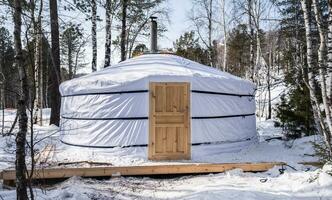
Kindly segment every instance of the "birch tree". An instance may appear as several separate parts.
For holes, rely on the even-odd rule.
[[[328,0],[328,25],[327,44],[327,67],[328,71],[327,76],[327,95],[330,97],[331,97],[332,97],[332,0]],[[330,104],[332,100],[331,98],[330,98]]]
[[[253,77],[254,81],[259,82],[258,78],[257,76],[261,66],[261,58],[262,60],[261,48],[260,29],[260,23],[262,11],[262,5],[261,0],[252,0],[253,2],[253,8],[251,12],[254,23],[255,30],[256,34],[255,33],[256,41],[256,60],[254,66],[254,73]]]
[[[113,1],[111,0],[106,0],[105,7],[106,14],[105,12],[106,20],[105,18],[106,26],[106,35],[105,50],[104,67],[104,68],[110,66],[111,62],[111,53],[112,35],[112,21],[113,17],[112,8]]]
[[[111,64],[112,38],[113,33],[112,32],[113,24],[115,20],[116,15],[121,4],[120,3],[121,0],[106,0],[105,5],[105,9],[106,13],[105,14],[106,17],[105,22],[105,30],[106,34],[105,43],[105,53],[104,64],[104,68],[110,66]]]
[[[317,26],[319,34],[320,44],[319,43],[318,58],[318,63],[320,79],[319,81],[321,86],[321,94],[326,118],[325,120],[327,124],[327,128],[325,135],[325,139],[330,152],[329,151],[331,157],[332,155],[332,151],[330,141],[331,140],[332,126],[330,104],[329,100],[331,97],[327,95],[327,91],[325,78],[326,72],[325,60],[324,56],[326,49],[326,43],[323,25],[322,15],[319,6],[318,0],[313,0],[313,5],[315,16]]]
[[[26,70],[23,64],[23,59],[21,39],[21,29],[22,21],[21,17],[22,9],[21,0],[15,0],[14,3],[13,19],[14,23],[14,33],[15,55],[15,64],[19,71],[20,83],[19,99],[17,105],[17,112],[19,120],[19,130],[16,136],[16,160],[15,164],[16,174],[16,192],[18,200],[24,200],[28,199],[27,190],[27,183],[25,171],[26,167],[25,158],[26,154],[25,150],[26,142],[27,124],[28,120],[26,111],[27,107],[28,95],[28,85],[27,81]]]
[[[225,4],[225,0],[221,0],[221,13],[222,21],[223,37],[224,48],[223,51],[223,71],[227,71],[227,38],[226,21],[226,17]]]
[[[249,33],[250,42],[250,46],[249,48],[250,50],[249,65],[250,71],[251,69],[250,78],[253,82],[255,78],[255,73],[254,56],[254,33],[253,18],[252,9],[253,11],[252,5],[253,0],[249,0],[247,1],[248,5],[247,13],[248,15],[248,23],[250,35]]]
[[[213,35],[213,31],[215,28],[215,12],[214,8],[216,8],[216,2],[213,0],[195,0],[193,4],[194,4],[192,9],[191,10],[190,19],[192,22],[197,32],[200,39],[209,52],[208,56],[210,61],[210,66],[215,66],[214,58]]]
[[[91,14],[92,26],[92,60],[92,72],[96,71],[97,69],[97,31],[96,33],[97,25],[97,4],[96,0],[91,0],[91,8],[92,16]]]
[[[306,42],[307,64],[308,83],[307,86],[310,93],[310,97],[312,104],[315,122],[318,129],[320,133],[324,136],[324,140],[328,150],[329,158],[332,155],[330,130],[330,125],[331,121],[326,123],[328,123],[328,127],[326,127],[324,118],[321,112],[318,99],[316,95],[317,91],[315,89],[315,85],[314,80],[315,82],[314,71],[314,55],[313,51],[312,32],[312,23],[311,10],[312,4],[311,0],[301,0],[302,9],[304,18],[306,37]],[[323,77],[324,75],[320,68],[319,70],[320,76],[320,82],[323,82],[324,78]],[[315,16],[316,20],[318,18],[317,13],[316,1],[314,0]],[[323,106],[326,107],[326,101]],[[323,86],[321,89],[324,90]],[[323,99],[324,102],[324,96]],[[325,83],[320,83],[323,84]]]
[[[42,20],[43,0],[39,1],[39,9],[37,17],[35,17],[35,2],[36,1],[32,0],[30,1],[31,7],[31,16],[33,25],[34,37],[34,53],[35,65],[34,63],[35,69],[35,86],[34,91],[36,91],[34,97],[33,96],[34,101],[35,101],[33,106],[34,112],[34,123],[37,124],[42,125],[42,115],[43,93],[43,80],[42,51],[43,40],[42,31]]]
[[[127,23],[126,25],[127,19],[127,14],[128,0],[121,0],[122,2],[121,22],[121,34],[120,43],[121,57],[121,61],[127,60],[126,59],[127,54],[126,52],[126,48],[127,40],[126,42],[127,27]]]

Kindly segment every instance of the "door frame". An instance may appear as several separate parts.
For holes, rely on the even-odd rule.
[[[149,95],[148,99],[149,105],[149,120],[148,143],[148,159],[150,160],[190,160],[191,158],[191,132],[192,134],[191,125],[191,86],[190,82],[149,82]],[[164,156],[159,156],[155,157],[154,152],[153,145],[154,137],[155,135],[153,131],[154,129],[153,125],[156,124],[152,121],[156,119],[153,116],[153,108],[155,107],[154,102],[156,102],[152,100],[153,96],[153,91],[154,91],[153,87],[158,84],[177,84],[186,85],[187,87],[187,92],[185,93],[187,96],[187,112],[188,114],[187,119],[188,121],[186,129],[187,129],[187,154],[183,156],[177,157],[175,155],[175,157],[171,159],[167,156],[163,157]]]

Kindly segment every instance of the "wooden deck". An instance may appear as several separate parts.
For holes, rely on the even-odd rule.
[[[69,178],[74,176],[89,177],[103,177],[126,176],[141,176],[164,175],[196,174],[219,173],[234,169],[241,169],[245,172],[261,172],[266,171],[276,166],[286,165],[286,163],[280,162],[241,163],[191,163],[169,164],[162,164],[158,163],[153,165],[127,166],[114,166],[110,163],[90,162],[86,161],[76,162],[70,162],[58,163],[58,166],[65,166],[73,164],[89,163],[94,165],[98,165],[100,166],[84,167],[40,167],[44,164],[51,160],[54,153],[55,147],[54,145],[47,145],[36,156],[36,163],[38,164],[35,170],[32,178],[35,180],[52,180]],[[14,169],[0,171],[0,177],[3,181],[4,185],[13,185],[16,178],[16,173]],[[322,164],[318,162],[303,162],[298,164],[318,166]]]
[[[275,166],[280,166],[286,164],[281,162],[265,162],[263,163],[230,163],[208,164],[205,163],[199,164],[192,163],[188,164],[164,165],[134,166],[125,166],[117,167],[113,166],[97,167],[89,167],[81,168],[83,167],[65,168],[50,168],[36,169],[33,175],[33,179],[37,180],[40,179],[60,179],[67,178],[75,176],[88,177],[103,177],[126,176],[140,176],[144,175],[147,176],[154,175],[187,174],[195,174],[218,173],[224,172],[228,170],[237,169],[235,168],[241,169],[245,172],[261,172],[266,171],[271,168]],[[4,184],[11,183],[15,180],[15,170],[5,170],[1,172],[1,177],[4,181]]]

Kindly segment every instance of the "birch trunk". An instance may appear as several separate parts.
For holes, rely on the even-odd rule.
[[[222,13],[223,27],[224,43],[223,60],[223,71],[227,71],[227,37],[226,22],[225,5],[225,0],[222,0],[221,4],[222,6]]]
[[[5,100],[5,85],[6,79],[3,73],[4,64],[3,60],[4,61],[5,54],[4,51],[2,51],[0,57],[0,93],[1,97],[0,100],[2,113],[1,124],[1,134],[3,137],[4,133],[4,129],[5,125],[4,118]],[[4,41],[0,41],[1,42],[1,46],[4,46]]]
[[[250,78],[254,83],[255,80],[254,75],[255,71],[254,60],[254,42],[253,38],[254,36],[254,32],[252,18],[252,1],[254,0],[248,0],[248,14],[250,34],[250,48],[249,67],[250,68],[249,71],[251,71]]]
[[[308,73],[308,83],[307,85],[309,90],[311,103],[312,105],[314,115],[315,123],[317,127],[320,126],[320,130],[323,135],[330,154],[331,156],[331,146],[329,138],[329,134],[326,131],[326,129],[323,117],[321,113],[318,100],[316,94],[314,81],[315,79],[313,72],[313,64],[314,66],[313,57],[312,32],[311,27],[311,3],[311,2],[307,0],[301,0],[302,9],[304,18],[305,26],[306,43],[307,47],[306,46]]]
[[[332,0],[328,0],[328,28],[327,47],[327,67],[328,71],[327,76],[327,93],[328,97],[330,97],[329,101],[331,105],[332,98],[331,100],[332,94]]]
[[[127,60],[126,59],[126,31],[127,27],[126,26],[127,12],[128,0],[122,0],[122,16],[121,25],[122,23],[121,30],[121,40],[120,44],[121,52],[121,61]]]
[[[21,17],[22,9],[21,4],[21,0],[14,0],[14,10],[13,14],[14,26],[14,33],[15,55],[15,64],[18,70],[19,74],[20,85],[19,98],[17,108],[18,117],[19,121],[19,130],[16,137],[16,160],[15,164],[16,174],[16,192],[18,200],[24,200],[28,199],[27,190],[27,183],[25,171],[26,166],[25,159],[26,155],[25,148],[26,142],[27,124],[28,120],[26,110],[27,106],[28,94],[28,86],[27,81],[26,70],[23,64],[23,57],[21,39],[21,23],[22,25]]]
[[[326,143],[329,148],[330,156],[332,155],[331,142],[332,125],[330,109],[330,103],[328,100],[326,85],[325,78],[326,71],[325,70],[324,54],[326,50],[326,44],[324,32],[322,25],[323,21],[322,20],[321,12],[319,8],[319,4],[318,4],[317,0],[313,0],[313,6],[319,34],[320,42],[319,46],[318,57],[319,72],[320,78],[321,92],[325,113],[326,120],[325,118],[325,120],[327,124],[328,130],[326,130],[326,135],[325,137]]]
[[[42,38],[41,13],[43,5],[43,1],[40,1],[40,8],[38,17],[36,22],[32,22],[34,23],[35,47],[35,51],[34,55],[35,63],[35,87],[36,93],[34,100],[34,122],[36,124],[42,125],[42,113],[43,93],[43,76],[42,55],[42,42],[43,44]],[[34,15],[34,10],[33,12],[32,10],[32,15]],[[33,5],[32,7],[33,10],[35,9]],[[34,16],[32,18],[34,21]]]
[[[262,66],[261,60],[263,59],[262,55],[261,46],[261,42],[259,32],[260,34],[260,18],[262,10],[261,9],[261,0],[253,0],[253,8],[251,12],[256,32],[256,61],[254,67],[254,80],[257,82],[259,82],[258,71],[259,73],[260,69]]]
[[[207,10],[208,14],[207,12],[208,20],[208,36],[209,52],[210,66],[212,67],[214,66],[213,57],[213,52],[212,35],[212,0],[209,0],[209,4]]]
[[[96,36],[97,22],[97,7],[96,0],[91,0],[92,18],[92,48],[93,52],[92,59],[92,72],[96,71],[97,69],[97,40]]]
[[[255,79],[257,83],[257,74],[261,66],[261,43],[259,35],[259,25],[257,25],[256,32],[256,62],[253,69],[254,69],[253,75],[254,81]]]
[[[106,6],[105,4],[106,10],[106,34],[105,51],[105,55],[104,68],[110,66],[111,62],[111,53],[112,35],[112,29],[111,31],[112,25],[112,13],[111,15],[112,9],[112,0],[106,0]]]
[[[266,120],[267,119],[271,119],[272,110],[271,99],[271,69],[273,64],[272,57],[272,49],[273,47],[271,43],[269,54],[269,63],[267,67],[267,84],[268,100],[268,112]]]
[[[72,79],[73,77],[73,64],[72,51],[73,47],[72,40],[72,34],[69,34],[68,45],[67,53],[68,61],[68,67],[69,75],[69,79]]]

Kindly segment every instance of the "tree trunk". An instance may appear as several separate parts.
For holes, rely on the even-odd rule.
[[[269,63],[267,67],[267,84],[268,100],[268,112],[266,120],[267,119],[271,119],[272,110],[271,93],[271,69],[273,64],[271,63],[273,63],[272,58],[272,45],[271,43],[269,54]]]
[[[327,94],[330,98],[329,101],[331,105],[332,101],[331,96],[332,98],[332,0],[328,0],[328,14],[329,12],[328,21],[328,28],[327,47],[327,67],[328,71],[327,76]]]
[[[250,79],[254,82],[255,67],[254,64],[254,42],[253,38],[254,36],[254,31],[252,19],[252,0],[248,0],[248,17],[249,21],[250,39],[250,49],[249,66],[250,70],[249,71],[251,70]]]
[[[60,117],[60,102],[61,102],[59,90],[60,74],[60,57],[59,32],[58,17],[57,0],[49,0],[50,12],[51,28],[52,58],[52,66],[49,73],[49,78],[51,82],[50,89],[50,105],[51,109],[50,124],[54,124],[58,126],[59,125]]]
[[[327,145],[329,148],[330,156],[332,156],[331,141],[332,125],[330,109],[330,103],[328,100],[330,97],[327,96],[327,92],[325,78],[326,71],[325,70],[325,62],[324,54],[326,50],[326,44],[324,32],[322,25],[323,21],[322,20],[321,12],[319,8],[319,4],[317,0],[313,0],[313,6],[319,34],[320,42],[318,54],[318,59],[320,80],[319,80],[321,87],[321,92],[325,113],[326,120],[325,118],[325,120],[327,124],[328,130],[326,130],[326,134],[325,138]]]
[[[37,22],[33,22],[34,24],[35,45],[35,51],[34,55],[35,63],[35,87],[36,93],[34,100],[34,119],[34,123],[37,124],[42,125],[42,113],[43,93],[43,76],[42,55],[42,45],[43,41],[42,39],[41,12],[40,12],[37,18]],[[40,2],[41,8],[39,9],[43,9],[42,8],[43,1]],[[34,9],[34,5],[33,8],[31,9]],[[32,15],[34,15],[34,12],[33,13]],[[33,17],[35,20],[34,16]]]
[[[307,86],[309,90],[311,103],[312,105],[314,116],[315,123],[317,127],[323,135],[330,154],[331,156],[331,147],[330,140],[328,140],[329,136],[329,135],[326,131],[326,129],[323,117],[321,113],[318,100],[316,94],[314,80],[315,80],[313,72],[313,65],[314,67],[313,57],[312,33],[311,24],[312,26],[311,19],[311,4],[310,0],[301,0],[302,9],[304,18],[305,26],[306,38],[306,42],[307,48],[306,46],[308,73],[308,82]]]
[[[4,133],[4,129],[5,125],[4,118],[5,100],[5,81],[6,81],[5,77],[3,73],[3,67],[4,52],[0,52],[3,54],[1,55],[0,56],[0,97],[1,95],[0,100],[1,107],[0,109],[2,110],[1,127],[1,134],[3,137]],[[0,41],[3,44],[0,46],[4,46],[4,41]]]
[[[260,80],[258,76],[258,71],[259,73],[261,66],[262,68],[262,64],[261,62],[263,58],[262,55],[260,35],[260,24],[261,6],[261,0],[253,0],[253,5],[252,10],[251,12],[255,28],[256,34],[256,61],[254,66],[253,79],[257,82]]]
[[[222,13],[223,27],[224,43],[223,60],[223,71],[227,71],[227,39],[226,22],[225,5],[225,0],[222,0],[221,4],[222,6]]]
[[[97,26],[97,7],[96,0],[91,0],[92,16],[92,47],[93,51],[92,60],[92,72],[96,71],[97,69],[97,40],[96,36],[97,36],[96,30]]]
[[[209,52],[210,66],[213,67],[214,67],[214,58],[213,54],[214,50],[213,51],[212,36],[212,27],[213,29],[212,24],[212,0],[209,0],[209,6],[207,10],[208,14],[207,12],[208,18],[208,38]]]
[[[68,39],[69,39],[68,42],[68,47],[67,51],[68,63],[69,79],[72,79],[73,77],[73,65],[72,50],[72,41],[71,34],[69,34]]]
[[[260,77],[257,77],[257,76],[261,66],[261,43],[259,35],[259,27],[257,24],[256,31],[256,62],[253,69],[254,69],[253,75],[253,79],[257,81],[259,81],[255,79],[257,79]]]
[[[111,31],[112,25],[112,13],[111,15],[112,9],[112,0],[106,0],[106,6],[105,4],[106,10],[106,34],[105,51],[105,55],[104,68],[105,68],[111,65],[111,53],[112,35],[112,29]]]
[[[128,0],[122,0],[122,19],[121,36],[121,45],[120,43],[121,49],[121,61],[127,60],[126,59],[126,24],[127,12]]]
[[[17,68],[19,73],[20,85],[19,98],[17,107],[17,111],[19,120],[19,130],[16,137],[16,161],[15,165],[16,173],[16,192],[18,200],[24,200],[28,199],[27,190],[27,183],[25,171],[26,166],[25,159],[26,154],[25,153],[26,138],[27,128],[27,122],[28,120],[26,110],[27,106],[28,94],[28,86],[27,81],[26,70],[23,64],[23,60],[21,38],[21,23],[22,25],[21,17],[22,9],[21,4],[21,0],[14,0],[14,10],[13,14],[14,24],[14,33],[15,55],[15,64]]]

